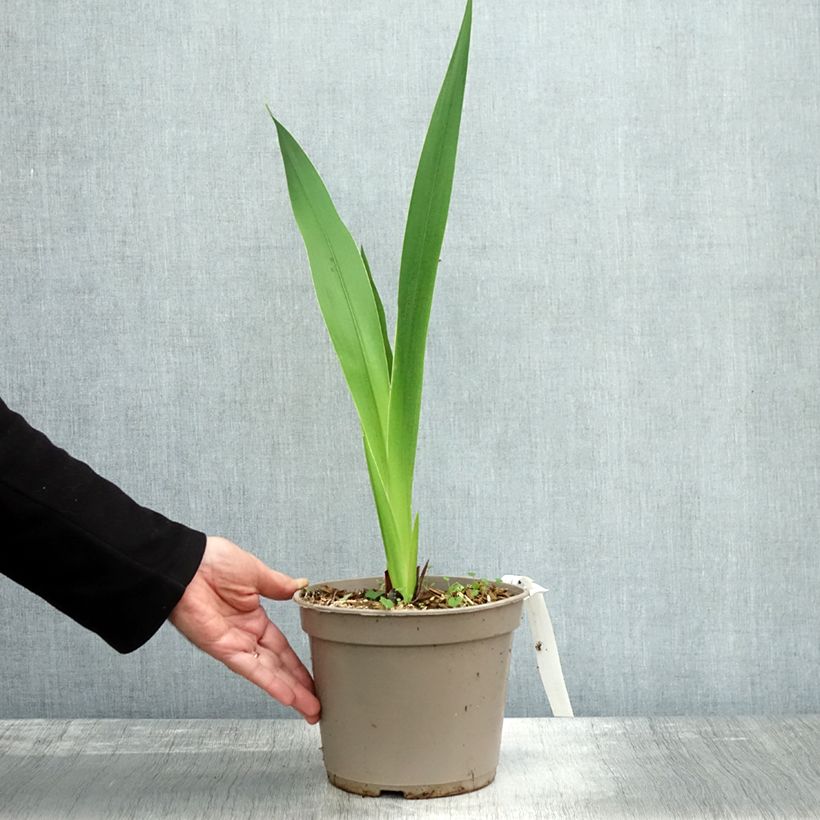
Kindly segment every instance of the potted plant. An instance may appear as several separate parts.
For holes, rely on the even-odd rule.
[[[518,586],[472,578],[428,577],[418,563],[419,517],[412,514],[412,493],[427,329],[437,268],[450,200],[467,67],[472,9],[468,1],[457,40],[426,135],[412,192],[401,258],[395,345],[390,344],[384,310],[366,257],[341,220],[318,173],[298,143],[275,118],[291,204],[306,247],[318,301],[360,419],[366,461],[388,566],[383,576],[320,583],[296,594],[304,630],[309,634],[315,683],[322,705],[321,736],[326,767],[332,784],[366,796],[391,791],[410,797],[430,797],[471,791],[491,783],[497,767],[512,632],[520,622],[524,593]]]

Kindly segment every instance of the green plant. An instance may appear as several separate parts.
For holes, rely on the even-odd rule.
[[[395,347],[391,348],[384,311],[364,250],[358,246],[339,216],[318,173],[295,139],[270,112],[276,126],[294,216],[305,243],[318,302],[360,418],[365,454],[387,560],[387,579],[406,601],[413,599],[419,575],[418,562],[419,518],[412,515],[412,496],[427,330],[435,280],[450,201],[468,59],[472,9],[468,0],[458,37],[433,113],[421,153],[410,203],[401,256]]]

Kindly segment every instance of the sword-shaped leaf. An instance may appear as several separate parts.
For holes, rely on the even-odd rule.
[[[318,173],[298,143],[271,113],[277,131],[286,173],[288,189],[295,218],[305,243],[319,304],[374,457],[382,472],[386,472],[386,429],[389,398],[389,377],[381,324],[371,280],[355,242],[340,218]]]
[[[368,441],[367,436],[363,435],[363,441],[369,475],[383,541],[384,545],[388,571],[392,578],[396,567],[401,563],[401,543],[393,512],[383,478],[377,466]]]
[[[400,271],[397,326],[391,382],[388,430],[388,449],[391,465],[391,485],[396,500],[401,499],[411,504],[427,331],[437,267],[446,224],[452,187],[469,51],[472,3],[468,0],[458,38],[434,109],[421,154],[413,188],[403,243]]]
[[[365,266],[376,303],[383,337],[385,352],[388,368],[388,373],[390,376],[392,369],[392,351],[386,325],[386,321],[384,307],[373,278],[370,266],[362,245],[360,249],[362,260]]]

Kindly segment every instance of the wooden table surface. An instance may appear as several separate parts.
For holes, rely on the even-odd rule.
[[[322,764],[318,729],[295,720],[0,720],[0,818],[74,818],[362,818],[679,817],[820,817],[820,715],[788,718],[625,718],[509,719],[505,722],[500,766],[494,785],[473,794],[424,801],[406,801],[399,797],[360,798],[340,791],[327,784]]]

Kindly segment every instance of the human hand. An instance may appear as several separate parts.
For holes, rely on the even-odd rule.
[[[263,562],[225,538],[209,536],[201,564],[169,618],[172,624],[196,646],[261,688],[284,705],[294,707],[311,725],[319,721],[320,707],[310,675],[281,632],[269,619],[260,602],[260,596],[282,600],[289,599],[296,590],[307,585],[305,578],[297,580],[268,568]]]

